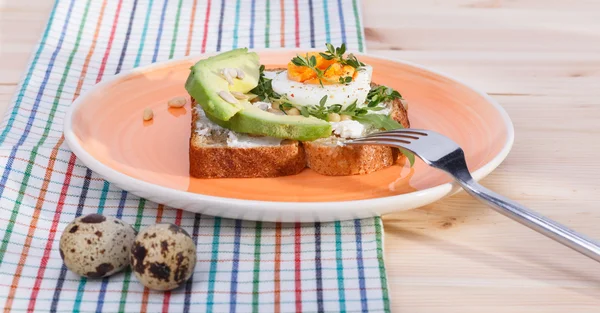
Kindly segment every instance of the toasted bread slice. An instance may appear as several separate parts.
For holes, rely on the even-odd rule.
[[[228,147],[227,142],[227,136],[219,135],[201,135],[196,132],[197,120],[204,117],[194,108],[192,116],[191,133],[189,154],[190,168],[190,175],[199,178],[245,178],[276,177],[297,174],[305,168],[306,162],[304,150],[300,143],[296,141],[284,140],[279,146],[264,146],[244,148]],[[195,102],[192,98],[192,105],[195,106]]]
[[[268,145],[244,148],[240,147],[229,147],[227,143],[227,136],[216,134],[199,134],[196,128],[198,119],[205,118],[199,109],[193,109],[189,155],[191,176],[201,178],[247,178],[274,177],[298,174],[307,166],[321,175],[336,176],[367,174],[393,165],[402,155],[397,149],[381,146],[368,145],[362,146],[346,146],[340,145],[345,140],[334,136],[313,141],[300,143],[296,141],[285,140],[279,145]],[[395,100],[391,105],[391,116],[406,128],[410,127],[407,111],[400,100]],[[192,98],[192,106],[196,108],[196,102]],[[376,83],[371,86],[376,87]]]
[[[404,156],[397,150],[389,147],[372,145],[354,146],[343,146],[344,139],[331,136],[331,137],[303,143],[305,149],[307,161],[307,166],[319,174],[331,176],[361,175],[370,173],[390,166]],[[391,117],[406,128],[410,127],[407,110],[398,98],[391,103]],[[377,87],[379,85],[372,83],[371,88]]]

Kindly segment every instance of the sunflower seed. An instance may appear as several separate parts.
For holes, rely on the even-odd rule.
[[[223,77],[228,83],[230,85],[234,85],[233,79],[230,73],[229,69],[225,68],[223,69],[221,69],[220,73]]]
[[[244,94],[240,92],[232,91],[231,94],[237,99],[242,100],[249,99],[247,98],[249,97]]]
[[[220,91],[218,94],[222,99],[229,103],[233,104],[237,104],[239,103],[234,96],[230,93],[226,91]]]
[[[236,78],[238,74],[236,69],[232,68],[227,68],[229,69],[226,69],[230,77],[235,78]]]
[[[237,78],[242,79],[245,77],[245,74],[243,70],[239,68],[236,68],[237,73],[236,77],[237,75]]]

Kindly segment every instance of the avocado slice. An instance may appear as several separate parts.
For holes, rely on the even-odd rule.
[[[332,131],[331,126],[328,122],[312,117],[278,115],[259,109],[246,100],[239,100],[234,104],[227,102],[218,95],[219,91],[234,91],[246,93],[255,88],[258,84],[260,72],[260,65],[257,53],[249,53],[245,47],[220,54],[197,62],[192,68],[185,86],[188,92],[201,106],[208,118],[220,126],[236,132],[267,136],[304,141],[308,141],[330,136]],[[241,68],[244,72],[244,79],[234,79],[234,85],[230,85],[220,74],[220,70],[224,68]]]
[[[234,115],[242,109],[240,105],[232,104],[222,99],[218,94],[221,91],[234,91],[246,93],[253,89],[258,83],[260,63],[257,53],[249,53],[246,48],[240,48],[198,61],[191,69],[191,72],[186,82],[185,86],[188,93],[198,101],[206,112],[219,119],[224,120],[228,120]],[[233,79],[234,85],[230,86],[228,82],[222,77],[220,71],[224,68],[240,68],[244,73],[243,79]]]
[[[314,117],[306,117],[299,115],[295,116],[287,115],[279,115],[264,111],[247,102],[241,103],[244,109],[227,121],[223,121],[216,118],[207,113],[208,118],[220,126],[236,132],[243,133],[303,141],[311,141],[320,138],[329,137],[332,132],[331,125],[324,121]]]

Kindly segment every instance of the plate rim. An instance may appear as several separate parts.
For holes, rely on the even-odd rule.
[[[425,189],[397,195],[366,199],[341,201],[303,202],[254,200],[222,197],[201,194],[175,189],[154,184],[122,173],[98,161],[81,146],[73,130],[73,115],[83,103],[88,94],[109,84],[115,80],[142,72],[190,60],[196,60],[218,54],[218,52],[212,52],[188,56],[138,67],[109,77],[94,85],[83,93],[71,104],[66,113],[63,122],[63,133],[65,141],[73,153],[89,168],[108,181],[126,190],[123,186],[135,186],[142,189],[149,194],[163,194],[172,199],[184,196],[190,200],[201,202],[207,204],[225,204],[239,207],[257,205],[263,206],[262,210],[291,211],[305,209],[311,206],[318,205],[323,209],[332,210],[350,210],[367,205],[375,207],[384,207],[399,203],[409,203],[403,208],[391,209],[384,213],[396,211],[407,210],[438,201],[447,196],[462,190],[455,181]],[[475,180],[479,180],[485,177],[500,165],[507,157],[514,143],[514,126],[507,112],[499,103],[486,93],[459,79],[442,71],[437,70],[412,62],[395,58],[368,53],[352,52],[356,55],[368,57],[407,65],[445,78],[465,86],[485,99],[499,114],[507,131],[507,137],[501,150],[492,159],[477,170],[471,173]],[[322,50],[316,49],[282,48],[274,49],[248,49],[253,52],[270,52],[281,53],[298,51],[317,52]],[[134,194],[137,192],[128,190]]]

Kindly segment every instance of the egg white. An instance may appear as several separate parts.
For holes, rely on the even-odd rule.
[[[283,71],[277,74],[272,80],[272,87],[275,92],[286,97],[289,102],[297,106],[307,106],[318,105],[320,100],[327,95],[326,105],[340,104],[344,108],[356,101],[358,106],[364,105],[368,92],[369,93],[373,67],[367,65],[358,71],[355,79],[347,85],[338,84],[321,86],[312,84],[306,84],[299,82],[289,80],[287,71]]]

